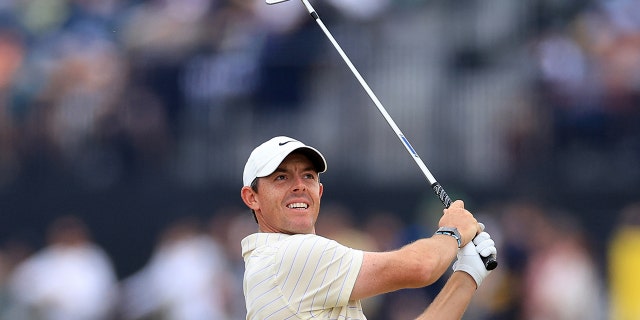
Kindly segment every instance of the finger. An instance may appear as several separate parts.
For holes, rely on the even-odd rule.
[[[489,239],[481,243],[480,245],[476,246],[476,249],[479,254],[484,257],[488,256],[493,253],[493,254],[497,254],[497,249],[493,240]]]
[[[495,246],[491,246],[491,247],[486,248],[480,251],[479,254],[483,257],[487,257],[492,254],[497,254],[497,249]]]
[[[455,201],[451,204],[450,209],[451,207],[460,208],[464,208],[464,202],[461,200],[457,200]]]
[[[443,213],[446,214],[452,210],[464,209],[464,202],[461,200],[457,200],[453,202],[452,203],[448,208],[443,209]]]
[[[477,227],[476,232],[476,236],[482,233],[483,233],[484,227],[483,229],[483,224],[479,223],[476,224]],[[475,237],[474,238],[475,240]]]
[[[474,237],[473,242],[477,245],[484,241],[488,239],[490,239],[490,235],[486,232],[480,232],[479,234]]]
[[[483,256],[487,256],[492,253],[495,249],[495,243],[492,239],[488,239],[476,245],[476,251],[482,255]]]

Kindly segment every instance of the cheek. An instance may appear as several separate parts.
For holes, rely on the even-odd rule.
[[[317,202],[319,204],[322,197],[323,191],[323,187],[320,183],[320,185],[315,187],[316,188],[312,193],[313,196]]]
[[[271,209],[279,207],[285,194],[276,188],[271,188],[267,191],[265,187],[265,192],[261,193],[259,198],[260,200],[260,206],[262,209],[271,208]]]

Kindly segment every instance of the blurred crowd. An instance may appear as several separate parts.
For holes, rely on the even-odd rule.
[[[28,243],[13,242],[4,244],[0,253],[0,319],[41,319],[93,320],[126,319],[243,319],[244,300],[241,291],[242,261],[238,252],[240,236],[249,232],[247,222],[239,215],[233,218],[218,215],[208,224],[193,217],[185,217],[168,224],[158,236],[156,244],[148,262],[133,274],[120,279],[116,274],[113,256],[109,254],[93,239],[91,230],[84,221],[76,216],[69,215],[57,218],[47,229],[47,240],[42,248],[31,248]]]
[[[185,105],[205,101],[211,105],[242,96],[253,89],[251,75],[257,67],[253,51],[246,48],[260,44],[259,37],[267,34],[272,25],[258,18],[257,1],[167,0],[34,1],[3,1],[0,7],[0,44],[2,60],[0,71],[0,89],[2,96],[0,107],[0,185],[9,183],[23,171],[44,170],[51,166],[57,169],[70,169],[90,186],[105,186],[136,172],[152,171],[163,165],[179,133]],[[282,15],[282,23],[291,18]]]
[[[359,106],[371,103],[353,97],[357,86],[342,79],[349,77],[327,41],[296,0],[269,7],[259,0],[63,0],[9,0],[0,2],[0,187],[8,187],[22,176],[56,170],[69,173],[89,187],[106,187],[136,175],[168,171],[190,182],[214,181],[229,171],[210,168],[213,161],[225,168],[238,161],[241,148],[255,138],[273,134],[275,127],[317,137],[326,149],[329,141],[343,149],[328,152],[332,155],[356,148],[383,156],[391,137],[385,130],[367,128]],[[534,176],[546,172],[579,187],[604,182],[614,186],[629,186],[640,180],[640,170],[635,164],[640,156],[640,133],[638,103],[640,63],[640,27],[637,0],[575,1],[470,1],[465,6],[445,1],[407,0],[371,0],[364,6],[353,0],[327,0],[315,4],[322,16],[388,100],[402,107],[394,114],[406,124],[416,126],[415,143],[448,151],[431,159],[447,175],[463,174],[468,181],[513,182],[499,178],[520,171]],[[462,132],[454,125],[460,116],[475,122]],[[355,129],[371,138],[347,138]],[[406,66],[389,67],[393,59],[404,59]],[[313,125],[299,121],[307,116],[318,119]],[[317,110],[311,113],[300,113],[310,104]],[[414,176],[413,170],[400,177]]]
[[[7,186],[23,175],[59,170],[69,173],[90,187],[106,187],[132,176],[166,169],[170,161],[176,161],[201,139],[214,140],[237,136],[237,132],[220,132],[219,126],[229,120],[232,112],[253,113],[288,112],[299,108],[308,83],[311,66],[323,50],[317,30],[310,32],[313,22],[296,2],[267,7],[263,1],[219,0],[73,0],[59,1],[33,0],[26,1],[11,0],[0,3],[0,187]],[[364,19],[380,12],[388,1],[376,0],[362,12],[360,6],[340,1],[328,1]],[[241,123],[236,123],[235,130],[240,131]]]
[[[559,21],[558,17],[550,16],[547,25],[533,41],[539,85],[537,89],[540,99],[537,103],[549,109],[549,119],[553,126],[553,134],[550,142],[559,164],[558,172],[563,172],[575,182],[573,186],[588,185],[597,181],[610,185],[620,185],[622,189],[636,185],[640,176],[633,164],[639,162],[640,142],[640,46],[640,1],[626,0],[622,1],[597,1],[586,10],[580,11],[570,21]]]
[[[32,248],[20,243],[3,243],[0,247],[0,318],[13,320],[32,319],[96,320],[173,319],[177,320],[220,319],[244,319],[245,313],[242,291],[243,262],[240,253],[240,240],[257,229],[249,210],[238,208],[225,208],[208,218],[182,217],[166,225],[160,234],[149,260],[134,273],[120,279],[116,276],[113,265],[116,261],[91,237],[91,231],[80,218],[72,216],[59,217],[48,228],[46,245],[41,248]],[[588,234],[574,214],[525,200],[498,205],[490,205],[475,214],[485,222],[500,248],[500,264],[479,290],[466,314],[465,319],[531,319],[564,320],[637,319],[640,315],[637,268],[640,264],[640,202],[625,207],[610,239],[604,239],[607,243],[607,257],[594,254],[594,241],[602,240]],[[436,225],[441,209],[428,206],[418,208],[415,220],[404,222],[397,213],[383,211],[369,212],[366,219],[360,221],[353,211],[342,203],[324,203],[317,227],[317,233],[354,248],[365,250],[392,250],[431,233],[432,226]],[[363,305],[368,318],[373,320],[412,319],[434,298],[444,281],[423,289],[402,290],[366,300]],[[606,273],[600,268],[602,257],[606,260]]]
[[[603,235],[593,235],[580,213],[535,201],[488,206],[480,211],[498,242],[500,266],[489,278],[467,313],[467,319],[639,319],[640,254],[640,165],[640,0],[549,1],[473,0],[464,1],[394,0],[312,0],[318,12],[378,85],[389,101],[406,102],[408,111],[393,114],[424,129],[414,139],[420,144],[458,146],[429,161],[458,180],[501,182],[489,186],[515,190],[518,185],[539,181],[546,193],[595,190],[624,195],[620,208],[598,214],[615,220],[615,228]],[[91,190],[103,190],[125,181],[171,173],[181,183],[199,184],[238,182],[246,148],[283,128],[312,135],[331,158],[332,168],[362,169],[366,177],[379,176],[382,183],[417,175],[413,169],[371,170],[390,165],[374,158],[363,164],[360,154],[375,152],[385,158],[394,154],[383,141],[394,139],[388,132],[364,126],[370,120],[355,108],[364,104],[353,93],[362,90],[339,79],[350,77],[343,68],[327,63],[338,59],[297,0],[269,7],[259,0],[0,0],[0,191],[11,190],[27,178],[58,182],[63,175]],[[247,210],[222,208],[207,219],[187,216],[166,225],[147,264],[133,275],[116,276],[117,255],[105,251],[81,216],[61,216],[51,220],[43,247],[8,240],[0,244],[0,319],[244,319],[239,239],[256,229]],[[388,250],[430,233],[439,209],[421,210],[411,221],[396,212],[357,212],[345,205],[328,203],[323,208],[317,232],[356,248]],[[409,319],[427,304],[437,286],[424,290],[402,291],[366,302],[365,313],[371,319]],[[314,99],[326,107],[307,111],[304,106]],[[18,220],[0,207],[0,221]],[[442,59],[424,59],[437,51]],[[485,94],[488,84],[499,93]],[[400,93],[407,86],[414,95]],[[64,183],[49,185],[64,190]]]

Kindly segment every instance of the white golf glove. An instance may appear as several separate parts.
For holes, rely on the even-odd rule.
[[[492,240],[487,232],[481,232],[470,242],[462,248],[458,249],[457,260],[453,265],[453,271],[464,271],[473,277],[478,287],[479,287],[484,279],[489,275],[491,271],[487,270],[480,256],[485,257],[489,256],[491,254],[497,254],[497,250],[494,241]]]

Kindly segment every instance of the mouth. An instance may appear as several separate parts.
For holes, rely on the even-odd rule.
[[[298,202],[296,203],[292,203],[287,205],[287,208],[291,209],[304,210],[309,208],[309,205],[306,203]]]

